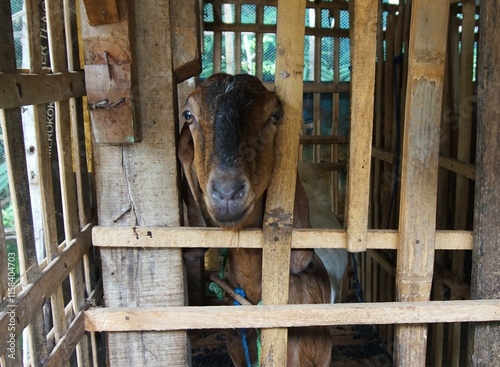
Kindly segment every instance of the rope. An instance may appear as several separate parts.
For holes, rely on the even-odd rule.
[[[261,333],[259,329],[256,329],[257,336],[256,340],[257,352],[258,355],[256,364],[252,364],[250,354],[248,343],[248,336],[247,329],[242,328],[240,331],[245,359],[247,367],[260,367],[261,349]],[[219,275],[220,280],[224,279],[225,270],[228,256],[228,248],[219,250],[222,257],[222,261],[220,262]],[[209,285],[209,290],[213,292],[218,298],[222,300],[225,295],[225,291],[222,286],[213,281]],[[240,301],[246,301],[246,294],[242,288],[234,288],[234,293],[245,299]],[[235,299],[233,303],[234,306],[238,306],[242,304],[239,301]],[[228,289],[227,291],[231,294],[232,292]],[[211,279],[216,280],[215,276]],[[225,285],[226,288],[231,286]],[[260,301],[259,305],[263,303]],[[223,281],[217,281],[223,283]]]
[[[252,364],[248,345],[248,341],[247,330],[243,328],[240,330],[242,342],[242,345],[246,362],[246,363],[248,367],[252,367]],[[246,294],[242,288],[235,288],[234,290],[236,294],[237,294],[245,298],[246,298]],[[236,300],[234,300],[233,305],[236,306],[242,305]]]
[[[222,261],[220,262],[219,269],[219,277],[220,279],[224,279],[225,270],[229,251],[228,251],[227,247],[219,250],[219,252],[222,257]],[[215,282],[211,282],[210,284],[209,282],[209,290],[212,291],[221,301],[224,297],[225,293],[223,289],[217,284]]]

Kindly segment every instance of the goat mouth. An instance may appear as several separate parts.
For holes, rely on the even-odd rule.
[[[248,206],[244,209],[237,212],[226,210],[228,211],[222,212],[219,210],[216,212],[211,213],[212,217],[218,225],[225,229],[238,229],[242,228],[250,212],[252,212],[254,204]]]

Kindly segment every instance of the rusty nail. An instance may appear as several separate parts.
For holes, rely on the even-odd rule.
[[[111,80],[113,79],[111,70],[111,66],[109,62],[109,52],[107,51],[103,52],[105,53],[105,59],[108,71],[109,79]]]

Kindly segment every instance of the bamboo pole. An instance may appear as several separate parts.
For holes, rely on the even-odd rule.
[[[353,20],[351,24],[353,28],[351,40],[351,62],[353,71],[351,81],[351,102],[350,151],[348,168],[346,225],[348,240],[348,250],[352,252],[365,251],[368,225],[371,156],[375,75],[377,20],[377,0],[356,0],[353,6]]]
[[[437,180],[439,147],[439,126],[441,111],[449,4],[445,2],[435,2],[431,0],[413,0],[409,50],[407,94],[405,117],[405,129],[403,138],[401,194],[396,282],[398,301],[428,301],[430,296],[434,262]],[[427,335],[427,327],[424,323],[413,325],[400,325],[396,328],[395,339],[394,361],[396,366],[425,366]]]
[[[281,128],[276,137],[274,177],[269,187],[264,218],[263,233],[262,300],[264,304],[286,304],[288,299],[290,255],[292,235],[293,215],[298,152],[298,141],[302,123],[302,85],[304,48],[303,44],[304,34],[305,2],[301,0],[288,1],[284,0],[278,0],[277,29],[277,52],[275,86],[276,93],[280,99],[284,110],[284,117]],[[285,366],[287,358],[287,328],[276,328],[262,331],[262,365],[268,367]]]

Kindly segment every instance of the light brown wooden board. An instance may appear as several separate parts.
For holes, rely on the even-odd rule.
[[[460,321],[469,322],[500,321],[500,300],[477,300],[475,301],[451,301],[352,303],[339,304],[293,305],[229,306],[126,308],[94,308],[85,312],[85,327],[87,331],[162,330],[233,328],[278,328],[330,325],[398,324],[411,324]]]
[[[222,247],[233,248],[237,247],[246,248],[263,248],[264,235],[262,230],[248,230],[236,232],[231,232],[216,228],[172,227],[159,227],[143,226],[123,227],[99,226],[94,228],[93,235],[93,245],[100,247],[151,248],[191,248],[202,247],[213,248]],[[347,248],[347,236],[345,231],[325,229],[292,229],[291,247],[295,249],[320,248]],[[446,250],[472,250],[472,231],[436,231],[435,249]],[[397,249],[398,232],[394,230],[369,230],[367,236],[367,249]]]

